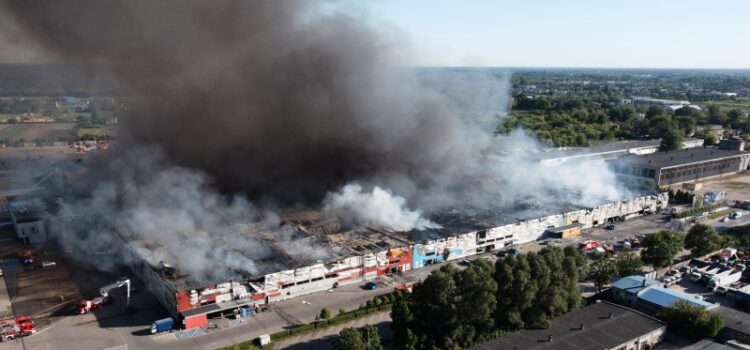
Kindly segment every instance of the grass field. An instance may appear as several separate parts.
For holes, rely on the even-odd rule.
[[[715,104],[719,106],[721,111],[726,112],[732,109],[737,109],[741,111],[746,114],[750,112],[750,102],[746,98],[742,98],[735,101],[719,100],[715,100],[707,101],[703,104],[707,105]]]
[[[99,127],[94,128],[77,128],[75,131],[76,136],[80,137],[86,135],[92,135],[98,137],[106,135],[112,136],[116,132],[113,128]]]
[[[47,124],[4,124],[0,125],[0,140],[7,143],[11,143],[23,139],[30,142],[38,139],[43,140],[53,140],[72,136],[75,124],[69,123],[51,123]]]

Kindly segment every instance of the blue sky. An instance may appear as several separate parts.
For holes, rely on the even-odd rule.
[[[750,0],[716,0],[712,1],[682,0],[509,0],[381,0],[367,3],[365,11],[381,24],[396,26],[399,33],[409,37],[412,52],[408,64],[423,65],[536,67],[612,67],[695,68],[750,68]]]

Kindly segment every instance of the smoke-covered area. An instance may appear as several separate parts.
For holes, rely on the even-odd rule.
[[[262,273],[279,266],[259,266],[255,261],[272,256],[272,248],[260,238],[266,233],[275,240],[275,247],[299,258],[315,260],[327,257],[329,253],[313,246],[300,247],[291,240],[295,230],[284,224],[275,212],[258,208],[246,200],[244,196],[223,196],[214,191],[204,175],[193,170],[176,166],[164,167],[157,150],[142,150],[128,152],[118,159],[107,165],[109,172],[119,174],[97,184],[89,199],[62,202],[60,213],[67,227],[63,232],[62,242],[103,256],[118,256],[123,245],[116,240],[122,239],[132,248],[139,260],[144,260],[156,267],[164,262],[177,266],[184,272],[189,272],[194,280],[209,281],[219,277],[232,277]],[[107,259],[96,259],[103,269],[120,262]]]
[[[357,184],[350,184],[345,186],[338,192],[329,194],[324,201],[324,210],[327,214],[352,220],[356,224],[373,225],[395,231],[423,230],[427,228],[441,228],[441,226],[424,218],[420,210],[411,210],[406,207],[406,199],[375,186],[371,192],[363,192],[361,186]]]
[[[70,242],[99,251],[107,251],[105,231],[116,231],[150,262],[167,260],[195,276],[207,279],[237,270],[254,273],[268,270],[256,262],[274,253],[258,238],[271,230],[291,253],[322,260],[326,255],[324,248],[292,242],[292,233],[266,208],[317,208],[352,224],[382,225],[395,230],[425,229],[439,225],[426,219],[447,209],[478,208],[497,211],[516,211],[519,203],[529,203],[553,210],[556,202],[584,205],[620,197],[611,173],[603,167],[575,165],[549,169],[530,157],[541,146],[523,132],[493,137],[500,113],[507,109],[509,74],[493,70],[465,69],[412,69],[400,67],[409,50],[389,28],[374,24],[367,16],[320,8],[320,4],[306,1],[146,1],[69,0],[64,2],[0,1],[0,11],[38,45],[62,61],[108,68],[135,103],[120,119],[123,129],[111,162],[104,166],[86,199],[65,199],[63,215],[87,218],[74,221]]]

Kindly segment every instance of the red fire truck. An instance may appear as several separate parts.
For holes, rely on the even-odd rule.
[[[30,316],[26,315],[14,318],[16,319],[0,321],[0,341],[8,341],[22,337],[31,335],[36,332],[36,326]]]

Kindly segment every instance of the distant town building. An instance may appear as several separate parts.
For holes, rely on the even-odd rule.
[[[652,105],[671,106],[680,105],[678,106],[690,105],[690,101],[680,100],[676,100],[660,99],[648,97],[638,96],[633,96],[630,100],[632,104],[637,105]]]
[[[548,329],[526,329],[512,333],[482,344],[474,346],[469,350],[513,350],[517,349],[530,350],[545,349],[568,350],[595,350],[650,349],[660,342],[666,330],[666,326],[663,322],[632,309],[604,301],[600,301],[551,320]]]

